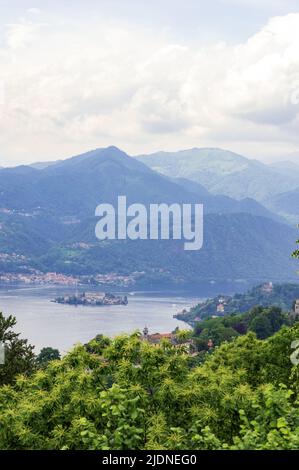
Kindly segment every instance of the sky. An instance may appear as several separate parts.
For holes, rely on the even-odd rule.
[[[195,147],[222,147],[268,163],[281,160],[299,161],[299,0],[168,0],[66,0],[55,1],[0,0],[0,167],[64,158],[95,148],[115,145],[132,155],[163,150],[172,151]]]

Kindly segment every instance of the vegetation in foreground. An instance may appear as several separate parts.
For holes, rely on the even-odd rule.
[[[86,346],[78,346],[61,360],[54,360],[30,375],[18,375],[13,385],[5,385],[0,388],[0,449],[7,449],[239,449],[299,449],[299,366],[293,365],[290,359],[292,341],[299,339],[299,323],[289,327],[285,327],[268,339],[260,340],[251,332],[230,342],[225,342],[206,355],[203,364],[194,366],[193,358],[186,351],[185,346],[175,346],[166,341],[153,345],[143,340],[138,333],[130,336],[120,336],[111,340],[100,335]]]

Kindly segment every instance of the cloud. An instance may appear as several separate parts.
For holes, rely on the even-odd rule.
[[[42,11],[40,9],[36,8],[32,7],[34,8],[29,8],[27,11],[29,14],[38,15],[42,13]]]
[[[16,23],[6,25],[7,32],[6,39],[8,47],[12,49],[22,48],[28,46],[38,38],[38,34],[40,29],[42,25],[26,21],[27,20],[23,20]]]
[[[0,115],[1,134],[0,141],[2,153],[12,160],[32,161],[58,157],[98,146],[115,144],[132,153],[161,149],[220,144],[246,154],[249,148],[253,157],[295,152],[299,145],[298,129],[299,113],[298,94],[299,82],[299,13],[273,18],[254,35],[244,42],[236,45],[229,45],[223,42],[201,47],[197,45],[173,43],[164,31],[160,32],[107,21],[85,23],[62,19],[50,20],[43,16],[44,23],[22,19],[6,27],[6,47],[0,48],[0,69],[4,71],[1,78],[5,85],[5,97]]]
[[[229,5],[234,5],[243,7],[246,6],[253,8],[278,8],[283,7],[287,4],[288,8],[296,7],[296,0],[242,0],[220,0],[222,4],[223,3]]]

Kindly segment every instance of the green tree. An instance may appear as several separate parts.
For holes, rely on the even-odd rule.
[[[51,361],[60,359],[60,353],[58,349],[54,349],[51,347],[45,347],[47,348],[42,348],[36,359],[36,362],[39,367],[43,367],[45,366]]]
[[[102,354],[104,349],[111,343],[110,339],[101,334],[98,334],[94,339],[87,344],[85,346],[88,352],[101,355]]]
[[[192,330],[183,330],[177,329],[177,331],[175,333],[175,338],[177,343],[180,344],[184,343],[185,342],[191,338],[193,333],[192,334]]]
[[[265,339],[271,335],[271,326],[270,319],[265,315],[261,316],[258,316],[254,317],[250,323],[249,328],[249,330],[253,331],[257,336],[260,339]]]
[[[298,249],[294,251],[292,256],[296,258],[299,258],[299,249]],[[299,238],[296,243],[299,245]]]
[[[156,346],[143,340],[138,333],[120,336],[108,341],[104,337],[98,338],[101,350],[93,349],[94,341],[84,346],[77,346],[59,361],[51,361],[44,367],[29,376],[18,375],[13,385],[0,387],[0,449],[74,449],[90,450],[163,449],[167,450],[194,449],[290,449],[299,447],[298,437],[299,433],[298,368],[290,362],[291,342],[299,336],[299,323],[290,327],[284,327],[273,336],[265,340],[259,340],[253,332],[223,343],[204,356],[204,362],[190,366],[190,358],[184,349],[165,340]]]
[[[5,353],[5,363],[0,366],[0,385],[13,383],[18,374],[29,374],[35,369],[35,357],[33,352],[34,346],[28,345],[28,340],[20,338],[20,334],[15,332],[14,328],[16,325],[16,318],[12,316],[4,317],[0,311],[0,341],[4,343]]]
[[[257,394],[253,398],[251,408],[247,413],[243,410],[240,410],[241,423],[240,435],[233,438],[234,443],[230,448],[234,450],[294,450],[299,448],[299,418],[298,407],[293,402],[293,392],[284,386],[277,389],[271,385],[265,385],[259,389]],[[250,414],[255,417],[251,419]]]

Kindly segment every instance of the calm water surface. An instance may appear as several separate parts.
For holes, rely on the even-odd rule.
[[[174,314],[197,303],[202,299],[191,294],[187,295],[144,293],[133,293],[128,296],[129,304],[125,306],[107,306],[97,307],[61,305],[50,301],[58,295],[71,292],[69,288],[53,287],[7,287],[0,287],[0,310],[6,315],[13,314],[17,319],[16,331],[21,332],[23,337],[28,339],[31,344],[35,345],[37,352],[43,347],[50,346],[57,348],[63,353],[79,342],[83,343],[88,341],[99,333],[111,336],[126,332],[131,332],[137,329],[143,329],[146,324],[151,333],[172,331],[175,327],[186,328],[187,324],[173,318]]]

